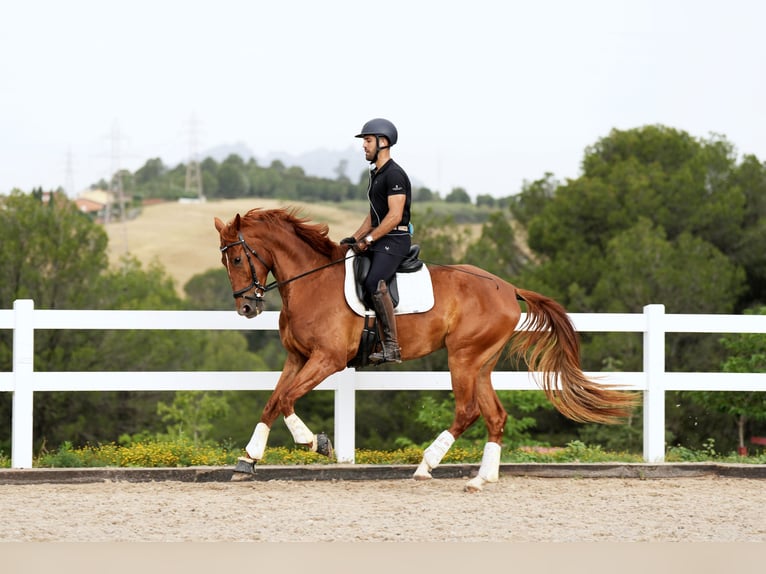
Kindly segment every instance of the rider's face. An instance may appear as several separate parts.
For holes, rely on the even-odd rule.
[[[377,142],[378,138],[374,135],[367,135],[363,137],[363,149],[365,153],[365,157],[367,161],[374,161],[374,159],[378,150],[378,144]],[[383,136],[379,136],[380,142],[380,146],[388,146],[388,142],[387,138]]]
[[[374,158],[377,150],[376,136],[372,135],[365,135],[363,138],[363,149],[365,153],[365,157],[367,161],[372,161],[372,158]]]

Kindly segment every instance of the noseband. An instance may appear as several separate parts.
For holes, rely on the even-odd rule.
[[[250,284],[246,287],[233,292],[233,297],[236,299],[242,297],[248,300],[259,302],[263,299],[264,294],[277,286],[277,281],[265,286],[258,281],[253,262],[250,256],[252,254],[268,271],[269,267],[258,253],[247,244],[240,231],[238,234],[238,241],[225,245],[219,249],[221,253],[225,253],[229,248],[241,245],[243,246],[245,255],[250,268],[252,280]],[[245,295],[248,291],[255,289],[254,296]]]

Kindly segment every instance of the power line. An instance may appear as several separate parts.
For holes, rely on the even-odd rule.
[[[111,144],[111,169],[112,175],[110,183],[110,187],[106,202],[105,221],[105,226],[111,222],[111,211],[112,197],[116,197],[119,203],[120,219],[122,226],[124,253],[129,253],[126,223],[126,204],[120,164],[121,164],[120,148],[121,138],[119,126],[116,120],[113,124],[110,136]]]
[[[76,193],[74,181],[74,171],[73,167],[72,152],[70,147],[67,151],[66,160],[65,192],[70,199],[76,198]]]
[[[200,201],[204,201],[203,186],[200,165],[198,159],[197,145],[198,127],[198,122],[195,114],[192,114],[189,125],[189,155],[186,168],[185,193],[185,197],[195,197]]]

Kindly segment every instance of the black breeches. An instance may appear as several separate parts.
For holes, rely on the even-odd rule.
[[[399,235],[386,235],[371,246],[371,267],[364,284],[364,287],[367,303],[371,303],[371,294],[375,292],[380,280],[388,282],[392,279],[398,267],[408,254],[411,246],[411,239],[408,233]]]

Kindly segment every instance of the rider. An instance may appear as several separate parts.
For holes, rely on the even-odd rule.
[[[367,252],[371,259],[371,268],[365,281],[364,288],[368,308],[371,299],[377,318],[381,326],[382,350],[369,356],[370,362],[402,362],[394,314],[394,306],[388,288],[388,283],[393,277],[398,266],[407,255],[411,246],[411,237],[409,232],[411,197],[411,185],[407,173],[390,157],[390,148],[398,142],[398,132],[393,123],[386,119],[376,118],[365,123],[357,137],[362,139],[366,159],[371,165],[367,195],[370,205],[369,213],[353,236],[342,240],[341,244],[350,244],[357,254]]]

